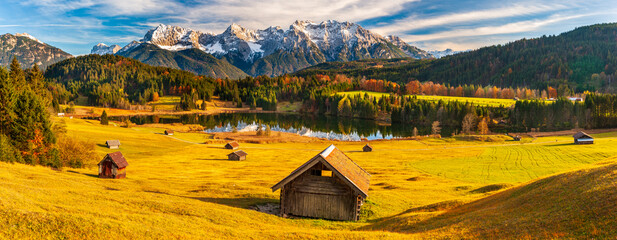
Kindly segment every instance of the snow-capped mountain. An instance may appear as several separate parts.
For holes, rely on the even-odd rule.
[[[371,32],[354,23],[329,20],[319,23],[308,21],[296,21],[286,29],[276,26],[261,30],[253,30],[245,28],[237,24],[232,24],[221,34],[206,33],[176,26],[160,25],[146,33],[144,38],[137,42],[133,42],[117,52],[122,53],[130,51],[140,44],[152,44],[166,50],[177,51],[195,48],[215,56],[220,59],[224,59],[251,75],[278,75],[291,72],[323,62],[330,61],[350,61],[371,58],[398,58],[402,57],[429,58],[430,54],[407,44],[396,37],[390,37],[386,38]]]
[[[46,44],[41,41],[37,39],[29,34],[24,32],[25,33],[16,33],[15,36],[22,37],[26,37],[30,39],[38,42],[42,44]]]
[[[52,64],[72,57],[72,55],[50,45],[38,40],[32,36],[26,33],[11,35],[13,34],[6,34],[0,35],[0,66],[8,66],[15,56],[23,68],[29,68],[36,64],[41,68],[45,68]]]
[[[402,50],[409,56],[413,58],[420,59],[424,59],[433,58],[434,56],[429,53],[414,46],[412,46],[405,42],[397,36],[391,35],[385,37],[387,39]]]
[[[92,48],[91,53],[92,54],[104,55],[107,54],[114,54],[120,50],[122,48],[118,45],[114,45],[108,46],[107,45],[103,43],[99,43]]]
[[[436,50],[432,50],[427,52],[431,54],[437,58],[441,58],[446,56],[453,55],[458,53],[470,51],[471,50],[459,51],[455,51],[451,49],[447,49],[442,51]]]

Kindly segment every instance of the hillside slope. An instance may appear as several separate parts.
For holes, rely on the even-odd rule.
[[[523,39],[503,45],[496,45],[433,60],[425,60],[412,62],[406,65],[380,68],[362,69],[321,69],[317,67],[307,69],[301,74],[314,73],[327,73],[336,74],[341,73],[353,76],[364,76],[368,78],[383,79],[401,83],[405,83],[412,79],[455,85],[473,84],[485,86],[492,85],[503,87],[527,87],[544,89],[548,85],[557,86],[565,84],[578,92],[586,90],[600,90],[610,92],[617,92],[617,81],[613,81],[617,75],[617,45],[615,41],[617,37],[617,23],[610,23],[582,27],[556,36],[546,36],[530,39]]]
[[[484,239],[514,239],[529,238],[536,239],[559,238],[591,238],[602,239],[617,236],[617,173],[617,163],[612,161],[602,166],[555,175],[503,191],[488,197],[452,209],[442,214],[418,221],[417,215],[425,209],[414,209],[368,228],[399,232],[437,234],[442,236],[452,234],[464,234],[470,237]]]

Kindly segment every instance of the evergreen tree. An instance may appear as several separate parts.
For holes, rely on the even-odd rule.
[[[15,118],[14,107],[16,91],[7,71],[4,68],[0,67],[0,134],[9,134],[9,128],[12,124]]]
[[[108,116],[105,110],[104,110],[101,115],[100,120],[100,124],[104,125],[108,125]]]

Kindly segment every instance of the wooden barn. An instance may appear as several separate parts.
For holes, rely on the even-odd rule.
[[[99,178],[111,178],[118,179],[126,177],[126,168],[128,164],[122,153],[118,151],[119,152],[110,153],[105,156],[98,164],[99,170]]]
[[[359,219],[360,209],[368,195],[370,174],[360,167],[334,145],[330,146],[295,170],[288,176],[272,187],[273,192],[280,189],[280,205],[281,217],[297,216],[338,220],[355,221]]]
[[[228,143],[224,146],[226,150],[227,149],[230,149],[235,150],[239,148],[240,147],[239,143],[238,143],[234,141]]]
[[[371,145],[367,144],[363,147],[363,152],[371,152],[373,151],[373,147]]]
[[[174,131],[172,130],[165,130],[164,133],[166,135],[171,135],[169,136],[174,135]]]
[[[110,140],[106,141],[106,144],[109,149],[119,149],[120,145],[120,141],[118,140]]]
[[[227,155],[229,160],[233,160],[238,161],[246,160],[247,153],[241,150],[230,153],[230,154]]]
[[[575,145],[576,144],[593,144],[594,142],[594,138],[584,132],[581,131],[573,135]]]

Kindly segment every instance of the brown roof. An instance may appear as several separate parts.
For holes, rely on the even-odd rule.
[[[226,143],[229,145],[235,148],[235,147],[239,147],[239,143],[238,143],[234,141],[232,142]]]
[[[166,133],[174,133],[174,131],[172,130],[165,130]]]
[[[119,169],[124,168],[129,165],[128,164],[128,163],[120,151],[112,153],[107,154],[107,155],[114,163]],[[98,163],[100,165],[102,161]],[[104,157],[103,161],[105,159]]]
[[[333,145],[330,145],[329,147],[295,170],[289,175],[278,183],[271,187],[274,192],[303,173],[319,162],[321,162],[338,174],[346,183],[359,192],[365,197],[367,197],[370,183],[370,174],[360,167],[341,151]]]
[[[228,155],[228,156],[234,154],[240,157],[249,155],[245,152],[241,150],[233,152],[229,154]]]
[[[118,140],[107,140],[106,143],[109,146],[120,146],[120,141]]]
[[[579,132],[573,135],[573,138],[577,139],[586,138],[594,138],[584,132],[580,131],[582,132]]]
[[[373,147],[371,145],[367,144],[363,147],[367,147],[372,149]]]

